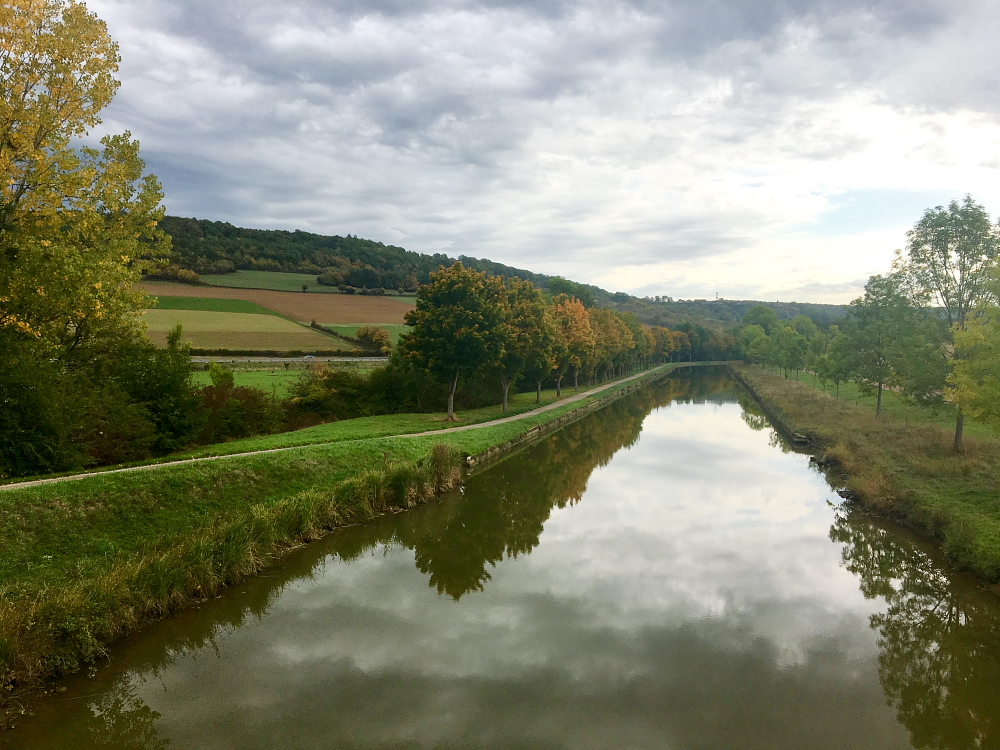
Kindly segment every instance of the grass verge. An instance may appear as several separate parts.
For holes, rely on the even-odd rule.
[[[899,519],[937,539],[954,565],[994,584],[1000,582],[1000,504],[997,489],[1000,485],[1000,440],[987,436],[967,436],[963,453],[953,452],[951,427],[888,416],[876,418],[873,409],[844,398],[838,399],[803,383],[787,379],[757,367],[733,366],[790,432],[806,435],[823,453],[821,463],[843,467],[850,495],[870,509]]]
[[[391,424],[338,422],[342,440],[332,445],[307,445],[281,453],[230,456],[219,460],[159,467],[141,472],[99,473],[74,481],[0,491],[0,664],[0,703],[7,712],[17,712],[19,698],[51,676],[71,671],[103,654],[112,640],[144,623],[257,572],[291,546],[342,525],[360,523],[376,515],[406,509],[452,487],[460,481],[463,455],[474,455],[514,439],[535,427],[630,386],[623,381],[595,396],[517,421],[442,435],[380,436]],[[427,415],[388,415],[389,419],[403,420]],[[673,368],[667,365],[649,375],[656,378]]]

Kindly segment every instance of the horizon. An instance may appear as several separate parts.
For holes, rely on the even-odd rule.
[[[398,5],[380,0],[363,3],[195,3],[190,0],[96,0],[90,4],[122,47],[121,90],[90,139],[129,129],[141,142],[148,167],[164,184],[168,214],[203,216],[245,227],[360,236],[423,253],[474,256],[635,295],[683,298],[806,299],[843,305],[859,295],[868,276],[885,271],[924,210],[970,194],[992,213],[1000,209],[1000,133],[997,65],[989,65],[1000,11],[982,4],[818,2],[705,5],[688,3],[451,3]]]

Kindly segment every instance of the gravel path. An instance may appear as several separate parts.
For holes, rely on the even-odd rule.
[[[90,477],[119,473],[152,470],[165,467],[242,457],[333,445],[349,441],[332,441],[324,443],[316,443],[212,456],[184,459],[140,466],[77,474],[61,477],[34,480],[4,485],[0,485],[0,490],[19,489],[46,484],[78,480]],[[595,388],[523,413],[479,423],[416,433],[408,433],[380,436],[380,438],[409,437],[417,437],[452,433],[504,424],[524,419],[544,413],[587,398],[613,387],[648,375],[656,370],[648,370],[637,374],[599,386]]]

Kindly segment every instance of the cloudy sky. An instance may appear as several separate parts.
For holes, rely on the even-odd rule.
[[[856,296],[867,275],[885,270],[923,210],[969,192],[993,213],[1000,212],[1000,6],[996,1],[916,0],[682,0],[650,2],[340,0],[90,0],[122,47],[121,91],[103,119],[107,131],[129,130],[140,139],[148,166],[164,183],[168,213],[250,226],[357,235],[419,251],[474,255],[637,294],[843,302]]]

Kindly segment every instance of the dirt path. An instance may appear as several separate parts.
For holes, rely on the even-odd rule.
[[[151,470],[173,466],[240,457],[258,455],[341,444],[349,441],[342,440],[323,443],[316,443],[212,456],[184,459],[140,466],[77,474],[61,477],[34,480],[4,485],[0,485],[0,490],[18,489],[52,483],[71,481],[110,474]],[[592,389],[519,414],[479,423],[416,433],[406,433],[359,439],[375,439],[405,437],[416,437],[446,434],[499,425],[532,417],[577,402],[621,384],[647,376],[665,366],[663,366],[602,385]]]

